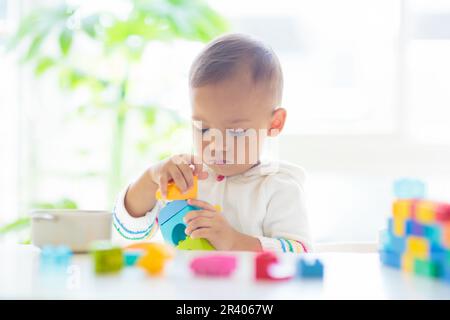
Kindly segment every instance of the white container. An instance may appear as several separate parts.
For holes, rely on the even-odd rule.
[[[39,247],[47,245],[65,245],[71,248],[75,252],[87,252],[91,242],[99,240],[111,240],[112,220],[112,213],[107,211],[95,211],[71,209],[72,210],[62,209],[51,209],[49,210],[36,210],[31,212],[31,240],[33,244]]]

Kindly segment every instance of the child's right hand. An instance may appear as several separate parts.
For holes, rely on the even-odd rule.
[[[203,164],[198,158],[193,155],[183,154],[176,155],[162,161],[150,167],[149,171],[152,181],[159,186],[162,194],[165,198],[167,195],[167,186],[172,180],[183,193],[190,189],[193,186],[194,180],[193,178],[195,174],[200,180],[208,178],[208,173],[203,170]]]

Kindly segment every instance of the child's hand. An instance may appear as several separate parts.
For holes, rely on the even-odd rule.
[[[192,155],[180,154],[181,155],[176,155],[160,162],[149,168],[149,171],[152,181],[158,185],[163,196],[167,196],[167,185],[172,180],[183,193],[190,189],[193,185],[194,175],[197,175],[199,179],[207,179],[208,173],[203,171],[203,167],[202,162]]]
[[[216,210],[216,208],[207,202],[195,199],[189,199],[188,204],[202,208],[202,210],[195,210],[188,213],[184,218],[185,222],[187,223],[186,234],[193,238],[202,238],[206,239],[218,250],[234,250],[236,242],[240,235],[240,233],[233,229],[225,219],[222,214]]]

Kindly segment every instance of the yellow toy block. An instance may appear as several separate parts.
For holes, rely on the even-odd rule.
[[[411,273],[414,271],[414,260],[415,260],[413,256],[409,254],[404,254],[401,259],[401,266],[402,270],[406,272]]]
[[[406,241],[406,247],[407,253],[409,253],[412,257],[422,259],[428,259],[429,257],[429,243],[427,239],[414,236],[410,236]]]
[[[173,258],[174,253],[173,249],[166,245],[157,243],[148,243],[143,246],[147,252],[137,261],[137,266],[138,266],[146,270],[150,275],[154,276],[162,274],[167,260]]]
[[[405,230],[406,220],[402,218],[393,216],[393,232],[395,236],[401,237],[405,236]]]
[[[418,222],[425,224],[430,224],[435,222],[435,207],[436,207],[435,203],[434,203],[430,201],[421,201],[417,203],[416,208],[416,212],[415,217]]]
[[[393,202],[393,207],[392,209],[393,213],[393,217],[405,220],[411,217],[412,205],[412,201],[403,199],[401,200],[397,200]]]
[[[179,188],[178,188],[174,182],[168,184],[166,200],[183,200],[192,199],[197,197],[198,187],[198,180],[197,176],[194,176],[194,185],[188,190],[184,193],[183,194]],[[164,199],[163,198],[161,191],[158,189],[156,193],[156,199],[160,200]]]

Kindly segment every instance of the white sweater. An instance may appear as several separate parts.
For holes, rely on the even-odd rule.
[[[285,162],[263,162],[241,174],[224,178],[218,182],[217,176],[209,167],[205,166],[205,170],[209,173],[207,180],[198,180],[198,199],[208,202],[213,205],[220,205],[223,214],[232,227],[242,233],[256,237],[260,240],[263,250],[269,250],[281,252],[305,252],[311,249],[310,235],[305,203],[305,196],[303,186],[305,177],[303,169],[295,165]],[[119,196],[114,211],[114,227],[117,233],[128,240],[139,240],[151,238],[155,235],[158,228],[156,217],[164,203],[158,201],[154,208],[143,217],[135,218],[129,215],[124,206],[124,201],[127,188]]]

